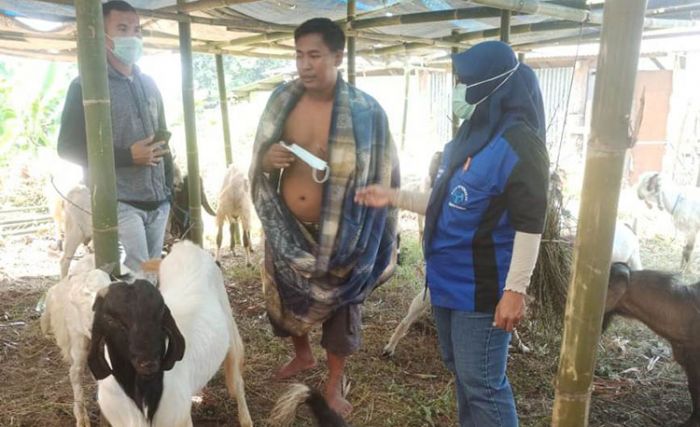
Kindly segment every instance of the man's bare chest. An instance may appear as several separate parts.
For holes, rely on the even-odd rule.
[[[286,122],[283,137],[284,141],[288,143],[294,143],[308,150],[321,158],[326,159],[331,122],[331,115],[332,105],[327,106],[323,105],[305,105],[300,103],[290,114]]]

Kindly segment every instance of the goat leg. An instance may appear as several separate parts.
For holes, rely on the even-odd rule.
[[[229,330],[231,342],[224,361],[224,376],[227,389],[231,398],[235,398],[237,402],[239,423],[243,427],[252,427],[253,423],[247,405],[245,395],[245,387],[242,375],[244,360],[244,345],[235,321],[232,318],[230,321]]]
[[[239,234],[240,232],[238,226],[238,220],[234,218],[231,219],[229,224],[230,238],[230,249],[233,256],[235,256],[235,248],[236,244],[239,239]]]
[[[86,356],[87,342],[84,342],[84,348],[73,348],[70,353],[71,363],[69,370],[69,376],[74,398],[73,407],[73,411],[76,421],[76,427],[89,427],[91,424],[85,405],[82,384],[82,375],[86,362]]]
[[[218,232],[217,230],[216,243],[217,246],[215,259],[218,263],[220,260],[220,253],[223,236],[223,231],[224,219],[219,215],[217,215],[216,220],[217,226]]]
[[[242,234],[243,236],[243,243],[244,249],[246,253],[246,264],[247,266],[251,266],[250,255],[252,251],[251,249],[250,232],[249,230],[245,229],[244,229]]]
[[[414,298],[410,305],[407,315],[400,322],[383,351],[383,356],[393,356],[396,347],[399,341],[407,334],[410,327],[418,318],[430,308],[430,293],[423,293],[428,290],[421,290]]]
[[[686,421],[680,427],[700,427],[700,368],[696,359],[697,353],[692,349],[688,349],[678,346],[672,346],[674,357],[678,363],[682,366],[686,374],[688,382],[688,388],[691,396],[692,404],[692,413]]]

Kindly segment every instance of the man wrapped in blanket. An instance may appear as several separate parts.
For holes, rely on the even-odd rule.
[[[340,27],[328,19],[316,18],[301,24],[295,31],[296,62],[299,78],[278,88],[272,93],[258,127],[250,173],[252,197],[265,233],[265,260],[263,270],[263,288],[268,314],[276,336],[291,337],[296,356],[277,371],[276,377],[283,380],[316,365],[307,334],[314,325],[322,324],[321,344],[327,352],[329,374],[325,389],[325,396],[330,406],[344,417],[353,409],[342,393],[342,380],[346,357],[359,350],[361,329],[361,304],[373,289],[390,277],[395,266],[395,245],[397,213],[393,208],[368,208],[354,203],[354,189],[373,183],[399,187],[399,167],[385,112],[374,99],[344,81],[338,72],[343,56],[345,37]]]

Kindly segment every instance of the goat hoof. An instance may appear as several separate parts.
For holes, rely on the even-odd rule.
[[[395,350],[387,347],[386,346],[383,350],[382,355],[383,358],[393,358],[394,354],[395,354]]]

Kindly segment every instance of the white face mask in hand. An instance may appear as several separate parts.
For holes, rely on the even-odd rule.
[[[520,64],[518,62],[512,69],[493,77],[468,85],[461,83],[457,84],[453,90],[452,100],[453,104],[453,114],[461,119],[468,120],[470,119],[478,105],[486,100],[492,94],[508,81],[518,68]],[[497,79],[504,76],[508,76],[488,94],[480,100],[473,104],[466,101],[467,90],[469,89]]]
[[[324,183],[329,177],[329,168],[327,162],[321,159],[302,147],[296,144],[288,144],[281,142],[282,146],[296,155],[300,159],[310,166],[313,170],[313,174],[312,176],[315,182],[319,183]],[[325,175],[321,178],[317,178],[317,171],[325,171]]]

